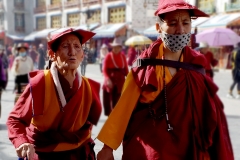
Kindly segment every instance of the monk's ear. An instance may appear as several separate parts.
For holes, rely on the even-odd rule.
[[[50,49],[49,51],[48,49],[48,55],[51,60],[54,61],[56,57],[54,52]]]
[[[160,33],[161,33],[161,28],[160,23],[157,22],[155,25],[156,29],[157,32]]]

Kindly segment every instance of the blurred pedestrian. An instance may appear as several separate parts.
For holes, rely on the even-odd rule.
[[[2,60],[0,58],[0,119],[1,117],[1,100],[2,92],[5,88],[5,85],[7,81],[7,79],[4,69],[4,65]],[[1,49],[0,51],[1,53]]]
[[[84,56],[80,66],[81,66],[81,75],[85,76],[86,71],[86,67],[88,63],[88,59],[89,49],[85,47],[83,50],[83,52]]]
[[[135,48],[138,46],[130,46],[127,53],[127,62],[129,67],[131,67],[133,62],[136,58],[137,56],[137,52]]]
[[[103,66],[104,83],[103,86],[103,100],[104,112],[107,117],[109,115],[116,104],[121,94],[122,88],[125,81],[125,77],[127,76],[128,72],[128,67],[125,55],[122,52],[122,44],[120,40],[116,38],[115,38],[111,44],[110,44],[112,48],[112,51],[107,54],[104,61]]]
[[[46,52],[44,48],[44,45],[40,43],[39,46],[38,50],[39,56],[38,61],[39,59],[38,64],[38,68],[39,70],[44,69],[45,65],[46,57]]]
[[[227,124],[226,117],[223,111],[223,105],[216,93],[218,89],[212,80],[204,74],[204,67],[207,62],[203,55],[191,49],[188,45],[191,35],[191,18],[204,17],[209,16],[183,0],[159,0],[158,8],[154,15],[157,16],[156,30],[161,36],[161,38],[152,43],[148,49],[141,53],[127,77],[119,101],[103,126],[97,138],[105,144],[97,156],[97,160],[113,160],[113,149],[117,149],[122,142],[123,150],[122,160],[233,160],[234,158]]]
[[[1,44],[0,47],[0,59],[2,62],[4,74],[6,78],[6,81],[1,85],[3,85],[3,89],[5,90],[7,85],[8,79],[8,73],[9,61],[7,55],[3,46]]]
[[[15,76],[15,88],[16,92],[15,103],[24,90],[24,89],[29,82],[28,76],[29,72],[33,71],[33,62],[31,58],[27,54],[28,47],[22,43],[20,43],[17,45],[17,49],[19,56],[17,56],[14,60],[13,65],[11,69]]]
[[[231,86],[230,87],[229,93],[227,95],[228,98],[234,98],[233,92],[234,87],[237,85],[237,96],[235,98],[240,99],[240,43],[238,43],[238,45],[236,49],[234,49],[232,57],[232,74],[233,82]]]
[[[206,74],[207,75],[213,79],[214,75],[213,68],[214,67],[218,64],[218,60],[214,58],[214,57],[213,53],[209,50],[209,44],[208,46],[207,42],[200,42],[199,45],[198,49],[200,52],[201,53],[204,55],[208,63],[207,64],[205,68]]]
[[[48,42],[49,50],[49,56],[52,62],[49,70],[39,70],[30,73],[30,82],[10,113],[7,121],[8,135],[16,150],[17,156],[21,158],[27,157],[28,160],[95,160],[94,143],[91,137],[92,127],[97,124],[101,114],[101,105],[99,97],[100,84],[92,80],[82,76],[76,71],[83,59],[83,50],[82,45],[95,34],[81,29],[75,30],[70,28],[59,33],[52,35],[52,39]]]
[[[109,51],[108,52],[108,47],[105,43],[103,44],[102,45],[100,49],[100,58],[99,62],[100,66],[100,71],[102,74],[102,71],[104,60],[106,56]]]
[[[38,65],[39,53],[38,53],[35,45],[32,45],[32,46],[29,52],[29,55],[32,59],[34,64],[34,68],[37,69],[38,67]]]
[[[17,57],[18,55],[17,47],[17,43],[14,43],[13,48],[12,46],[11,52],[14,57]]]

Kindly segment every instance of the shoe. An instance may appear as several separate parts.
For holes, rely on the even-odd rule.
[[[239,94],[234,98],[239,99],[240,99],[240,95]]]
[[[234,96],[231,94],[227,94],[226,97],[228,98],[232,98],[233,100]]]

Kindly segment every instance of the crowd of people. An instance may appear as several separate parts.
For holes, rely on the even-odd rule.
[[[115,37],[112,43],[107,44],[103,43],[100,50],[100,70],[104,78],[103,85],[85,76],[88,55],[86,45],[87,41],[93,37],[95,33],[80,29],[69,28],[52,35],[47,44],[48,51],[46,52],[43,45],[39,43],[39,48],[22,43],[16,45],[10,56],[3,58],[4,47],[0,46],[0,71],[1,81],[0,91],[6,88],[8,66],[15,75],[15,88],[17,92],[14,107],[7,118],[8,135],[15,148],[18,157],[30,160],[66,159],[71,160],[79,159],[98,160],[114,160],[113,150],[117,149],[122,142],[123,149],[122,160],[148,160],[159,159],[184,160],[188,159],[197,160],[234,160],[233,151],[223,104],[217,94],[218,89],[213,80],[213,68],[218,62],[210,51],[207,43],[201,42],[198,48],[192,49],[189,45],[191,34],[191,19],[198,17],[207,17],[208,15],[183,0],[161,0],[155,13],[157,18],[156,29],[160,37],[150,45],[142,48],[138,46],[129,46],[128,53],[124,53],[121,39]],[[96,154],[94,150],[95,143],[92,137],[92,127],[98,123],[103,107],[104,113],[108,118],[97,137],[103,144],[103,148]],[[235,85],[238,84],[238,92],[240,96],[240,49],[236,48],[233,55],[233,83],[228,94],[232,96],[232,91]],[[100,87],[102,87],[102,101],[100,97]],[[47,55],[49,63],[45,65]],[[81,65],[81,73],[77,72]]]

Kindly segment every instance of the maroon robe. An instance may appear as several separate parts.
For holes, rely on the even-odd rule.
[[[49,130],[45,132],[38,131],[31,123],[32,117],[36,116],[40,116],[43,114],[44,104],[45,85],[44,72],[42,71],[37,71],[30,73],[30,84],[28,85],[16,104],[13,110],[10,114],[7,122],[9,138],[16,148],[20,145],[24,143],[31,143],[35,145],[36,153],[34,156],[34,160],[47,159],[72,159],[76,158],[80,159],[95,159],[95,154],[93,149],[94,143],[91,138],[87,139],[81,146],[75,149],[64,151],[52,152],[55,146],[60,142],[74,143],[78,142],[82,137],[86,137],[92,129],[92,125],[97,123],[100,117],[101,113],[101,104],[99,98],[99,94],[100,84],[92,80],[88,79],[88,81],[91,87],[92,99],[90,111],[87,120],[83,126],[78,130],[74,132],[63,131],[55,130]],[[79,105],[77,100],[76,102],[77,97],[72,97],[77,94],[81,96],[82,92],[81,86],[78,90],[79,83],[77,75],[73,83],[73,87],[71,90],[68,83],[60,74],[59,77],[60,82],[63,87],[64,95],[68,103],[67,104],[64,109],[66,114],[62,114],[59,107],[59,116],[62,120],[61,124],[55,124],[60,126],[65,124],[75,117],[70,112],[70,108],[74,113],[74,108],[77,108]],[[59,118],[55,120],[59,123]],[[74,98],[75,100],[69,101]]]
[[[167,89],[168,115],[170,124],[174,129],[171,131],[167,131],[167,125],[165,115],[164,97],[163,90],[151,105],[154,112],[158,115],[164,115],[158,119],[154,119],[150,115],[149,104],[143,104],[139,103],[132,115],[123,141],[123,160],[133,159],[144,160],[198,160],[206,160],[210,158],[212,160],[233,160],[233,153],[226,118],[223,111],[223,105],[216,93],[217,91],[217,87],[210,78],[195,71],[181,69],[168,84]],[[136,82],[143,90],[153,91],[157,90],[157,80],[154,66],[134,68],[132,71]],[[184,62],[189,62],[195,64],[205,65],[204,57],[185,46],[184,51]],[[154,42],[149,49],[141,54],[143,58],[147,57],[153,58],[157,55],[161,41],[159,40]]]

